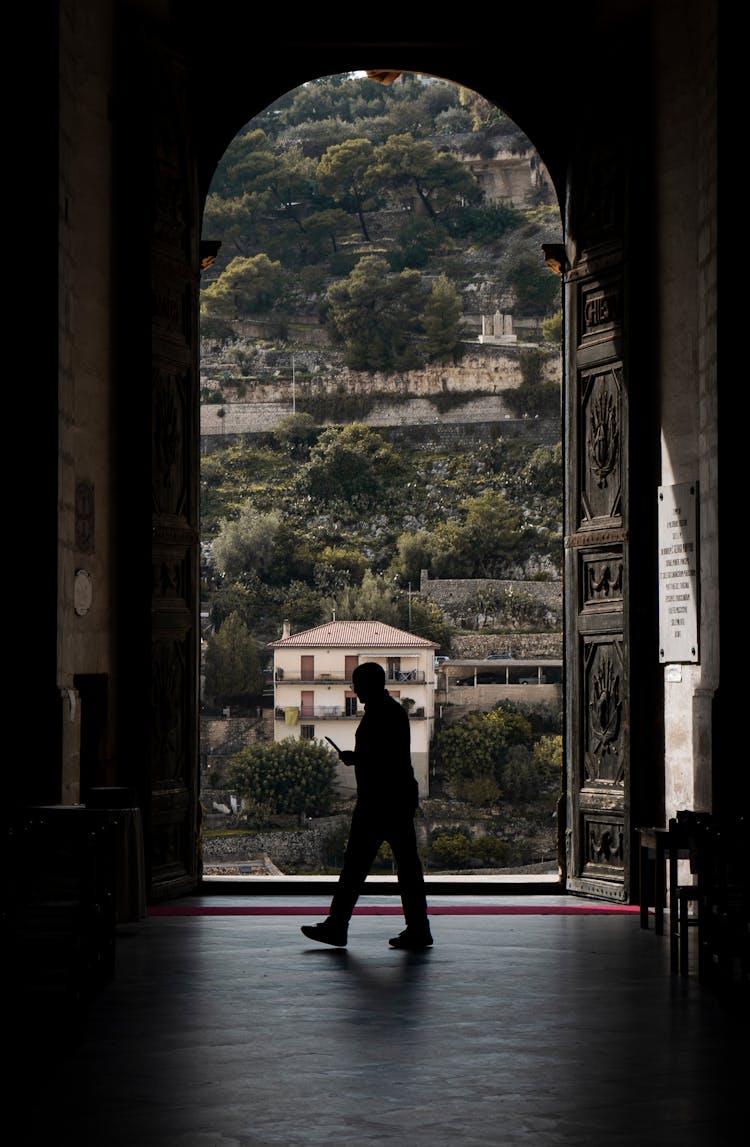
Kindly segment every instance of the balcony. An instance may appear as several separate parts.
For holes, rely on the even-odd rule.
[[[347,712],[345,708],[340,706],[304,706],[299,709],[298,722],[307,722],[317,720],[360,720],[364,709],[353,712]],[[275,710],[275,721],[282,721],[286,720],[286,708],[277,706]]]
[[[343,670],[327,672],[315,670],[313,674],[307,674],[303,676],[300,670],[276,669],[275,684],[340,684],[351,685],[351,677],[346,675]],[[426,678],[424,670],[415,670],[390,671],[386,673],[386,684],[412,683],[425,684]]]
[[[401,683],[414,683],[421,684],[425,683],[425,671],[413,669],[415,670],[392,671],[386,672],[386,683],[394,684]]]
[[[342,706],[304,706],[299,709],[297,723],[316,721],[343,720],[359,720],[365,712],[363,708],[350,713]],[[409,711],[409,719],[425,720],[425,711],[423,707],[417,707]],[[286,711],[284,707],[276,706],[274,712],[274,720],[283,723],[286,719]]]

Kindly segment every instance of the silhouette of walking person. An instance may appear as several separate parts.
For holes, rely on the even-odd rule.
[[[386,678],[382,666],[375,662],[365,662],[355,667],[351,683],[365,710],[355,734],[355,750],[339,750],[340,760],[355,769],[357,793],[343,865],[329,909],[329,915],[322,923],[302,926],[301,931],[308,938],[339,947],[346,946],[350,919],[378,850],[384,841],[390,845],[395,860],[406,929],[388,941],[393,948],[421,951],[433,945],[428,916],[423,871],[417,848],[414,817],[418,804],[418,787],[411,760],[409,719],[406,711],[385,688]]]

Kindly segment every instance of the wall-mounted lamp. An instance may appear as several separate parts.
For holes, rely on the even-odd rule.
[[[391,84],[403,74],[401,71],[389,70],[380,69],[382,70],[369,70],[366,72],[367,78],[387,86]]]
[[[217,256],[218,251],[222,244],[220,241],[201,240],[199,250],[201,271],[207,270],[214,262]]]
[[[541,244],[544,255],[545,261],[550,270],[557,275],[563,275],[567,267],[565,253],[565,249],[563,244]]]

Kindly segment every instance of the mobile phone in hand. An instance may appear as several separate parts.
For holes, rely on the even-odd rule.
[[[332,746],[339,755],[341,751],[339,747],[330,737],[326,736],[325,738]]]

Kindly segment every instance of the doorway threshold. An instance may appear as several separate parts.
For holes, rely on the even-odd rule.
[[[509,896],[564,895],[566,891],[561,875],[554,873],[541,874],[527,874],[491,875],[425,874],[425,881],[428,894],[458,896],[495,895]],[[233,874],[224,876],[211,875],[202,879],[195,893],[202,896],[281,896],[318,895],[329,896],[338,879],[337,875],[284,876],[252,875],[245,876]],[[362,895],[398,895],[397,877],[393,875],[367,877]]]

